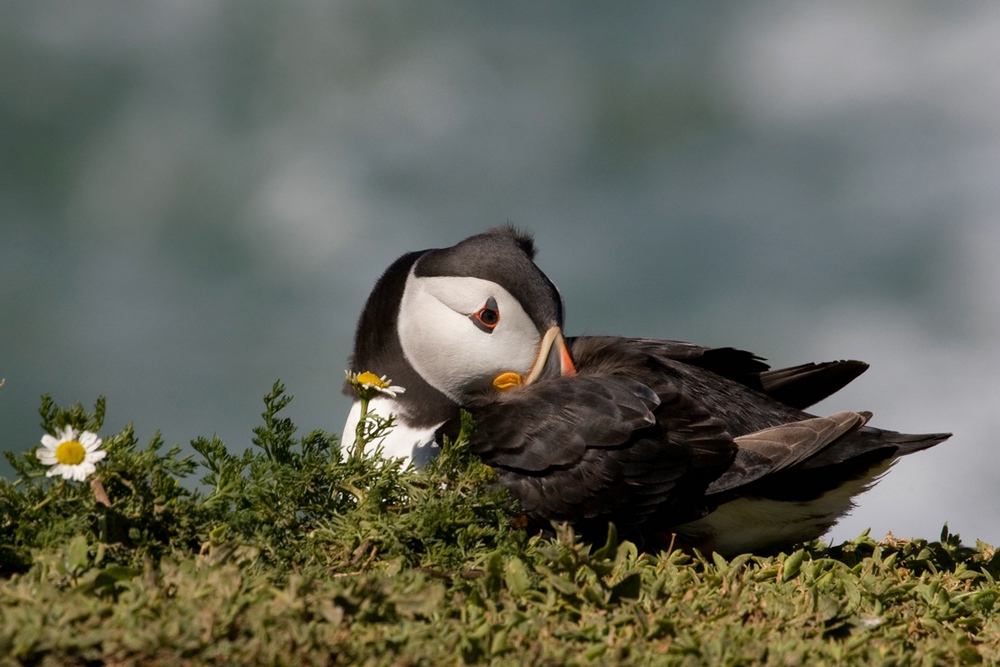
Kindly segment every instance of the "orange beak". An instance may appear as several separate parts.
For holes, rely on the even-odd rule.
[[[576,370],[560,328],[556,325],[547,331],[542,340],[537,358],[524,384],[530,384],[544,377],[559,377],[576,375]]]
[[[554,326],[545,333],[539,347],[539,352],[527,378],[523,378],[518,372],[506,372],[499,375],[493,380],[494,386],[502,392],[523,385],[528,385],[544,377],[556,377],[573,376],[577,373],[561,330],[558,326]]]

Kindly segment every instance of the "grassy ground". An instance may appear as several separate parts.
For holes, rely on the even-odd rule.
[[[0,665],[193,664],[536,664],[887,665],[1000,664],[999,557],[989,545],[964,546],[947,531],[936,541],[861,538],[832,548],[816,542],[783,554],[725,559],[673,553],[641,554],[611,533],[605,545],[584,545],[565,527],[548,537],[527,535],[517,527],[517,513],[503,493],[490,489],[491,470],[464,455],[462,437],[429,469],[418,475],[378,458],[351,456],[323,431],[297,437],[294,425],[279,415],[288,400],[278,384],[265,400],[263,425],[254,429],[253,448],[234,456],[218,440],[196,440],[197,462],[164,448],[159,438],[141,448],[130,429],[105,439],[108,456],[85,483],[52,481],[32,453],[8,457],[18,473],[14,481],[0,480]],[[48,432],[67,424],[100,431],[103,402],[90,414],[79,405],[64,409],[43,401],[42,424]],[[180,481],[201,474],[202,491]]]

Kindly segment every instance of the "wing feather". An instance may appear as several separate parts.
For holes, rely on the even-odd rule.
[[[772,370],[762,357],[747,351],[730,347],[714,348],[678,341],[650,339],[632,339],[594,336],[570,339],[574,357],[581,356],[589,362],[618,364],[619,359],[608,351],[625,351],[628,355],[643,354],[663,360],[678,362],[705,370],[760,392],[792,408],[803,410],[838,391],[867,370],[869,364],[855,360],[845,360],[805,364]]]
[[[613,521],[622,529],[639,524],[652,513],[663,517],[673,511],[685,519],[704,511],[702,504],[705,485],[730,463],[736,446],[724,423],[687,395],[671,385],[661,384],[654,389],[633,379],[611,375],[579,376],[546,380],[504,394],[502,398],[472,409],[476,424],[469,449],[497,471],[500,482],[511,490],[528,516],[542,523],[551,520]]]
[[[791,467],[817,454],[845,435],[862,427],[870,417],[870,413],[840,412],[828,417],[816,417],[761,430],[735,439],[738,448],[733,463],[726,472],[711,483],[707,489],[708,494],[720,493],[744,486],[762,477]]]

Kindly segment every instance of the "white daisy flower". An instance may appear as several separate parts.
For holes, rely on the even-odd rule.
[[[43,464],[51,466],[46,476],[60,475],[65,479],[72,479],[82,482],[96,470],[96,463],[104,458],[108,452],[99,449],[103,441],[94,433],[87,431],[79,432],[71,426],[67,426],[55,436],[47,434],[42,437],[42,447],[35,454]]]
[[[379,394],[383,394],[388,396],[394,398],[399,394],[405,392],[405,388],[391,385],[391,380],[387,380],[385,375],[380,377],[371,372],[367,371],[355,374],[348,370],[346,373],[347,379],[357,395],[362,399],[369,400]]]

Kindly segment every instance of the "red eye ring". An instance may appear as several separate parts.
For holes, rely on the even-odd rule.
[[[486,333],[492,333],[499,323],[500,319],[500,313],[495,298],[490,297],[484,306],[474,313],[469,316],[470,319],[477,328]]]

